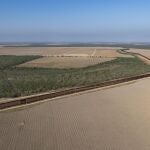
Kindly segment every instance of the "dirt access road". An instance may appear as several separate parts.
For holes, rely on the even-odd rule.
[[[134,82],[101,90],[93,91],[79,95],[69,96],[52,101],[48,101],[37,105],[37,104],[18,109],[10,110],[4,112],[0,112],[0,149],[3,150],[48,150],[150,150],[150,93],[150,77],[145,79],[139,80]]]
[[[130,48],[132,49],[127,50],[129,51],[127,52],[136,53],[140,55],[136,55],[144,62],[145,62],[145,63],[150,65],[150,50],[138,49]]]

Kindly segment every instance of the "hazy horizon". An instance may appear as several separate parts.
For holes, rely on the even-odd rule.
[[[6,0],[2,0],[0,3],[0,16],[1,20],[0,29],[0,42],[149,42],[150,34],[150,19],[149,21],[150,8],[149,10],[150,1],[146,0],[128,0],[124,1],[116,0],[78,0],[74,1],[64,0],[12,0],[14,1]]]

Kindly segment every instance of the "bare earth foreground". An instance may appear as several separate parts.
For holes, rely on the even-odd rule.
[[[15,109],[0,113],[0,149],[3,150],[149,150],[150,148],[150,82],[150,78],[140,80],[129,84],[125,84],[111,88],[108,88],[104,90],[99,90],[79,95],[66,97],[36,105],[27,106],[21,109]]]

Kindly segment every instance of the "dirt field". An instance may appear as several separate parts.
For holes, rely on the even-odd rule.
[[[103,49],[105,50],[101,49],[96,49],[95,57],[96,56],[100,56],[104,58],[109,58],[107,57],[111,58],[122,57],[132,57],[132,56],[118,53],[117,50],[111,49]]]
[[[109,88],[102,90],[80,95],[72,96],[51,101],[41,104],[23,108],[0,113],[0,149],[5,150],[42,150],[40,149],[49,150],[149,150],[150,140],[150,102],[150,96],[149,92],[150,86],[150,78],[149,78],[128,84],[117,86],[113,88]]]
[[[95,56],[98,54],[99,57],[100,53],[101,52],[97,52],[102,50],[102,53],[104,53],[103,50],[107,51],[108,56],[107,57],[111,56],[112,57],[116,57],[118,56],[117,52],[115,53],[113,52],[120,48],[99,47],[67,47],[3,47],[5,48],[0,48],[0,55],[32,55],[49,56],[54,56],[52,55],[61,56],[77,56],[93,56],[93,52],[94,52],[96,48],[96,51],[94,55]]]
[[[53,55],[60,55],[68,51],[67,50],[66,48],[56,48],[40,47],[4,47],[0,49],[0,55],[18,55],[16,56],[23,55],[38,55],[42,56]]]
[[[97,58],[81,57],[73,57],[75,58],[69,57],[44,57],[42,58],[41,58],[25,63],[18,66],[19,67],[32,67],[49,68],[79,68],[90,66],[104,62],[113,60],[115,58]]]
[[[115,59],[113,58],[122,57],[133,57],[129,55],[120,54],[117,50],[121,48],[109,47],[5,47],[0,49],[0,55],[36,55],[45,56],[47,57],[43,58],[20,65],[20,67],[34,67],[53,68],[74,68],[85,67],[89,66],[108,61]]]

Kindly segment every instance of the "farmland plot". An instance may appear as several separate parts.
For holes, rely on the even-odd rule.
[[[27,62],[18,66],[19,67],[31,67],[48,68],[80,68],[90,66],[92,66],[96,64],[102,63],[104,62],[113,60],[115,58],[98,58],[82,57],[42,57],[44,58],[40,58],[29,62]]]
[[[81,56],[79,55],[84,56],[92,56],[93,52],[98,49],[99,50],[107,50],[107,52],[113,50],[111,51],[116,51],[120,48],[110,48],[104,47],[106,48],[100,47],[2,47],[4,48],[0,48],[0,55],[18,55],[16,56],[23,55],[34,55],[47,56],[51,56],[55,55],[62,56],[74,55]],[[116,56],[115,54],[114,58]]]
[[[119,53],[117,50],[111,49],[97,49],[96,52],[95,56],[99,56],[103,58],[111,58],[124,57],[132,57],[134,56]]]
[[[118,58],[114,60],[102,63],[88,67],[82,68],[66,69],[40,68],[31,68],[15,67],[25,62],[29,62],[29,60],[37,59],[37,56],[0,56],[0,67],[1,65],[0,74],[0,98],[9,97],[15,97],[29,95],[37,93],[45,92],[53,90],[63,89],[73,87],[77,87],[91,84],[98,83],[115,79],[133,76],[135,75],[139,75],[150,71],[150,66],[145,64],[137,58]]]
[[[71,53],[76,54],[74,53],[79,53],[79,54],[84,52],[84,54],[88,54],[87,55],[92,53],[93,49],[91,48],[80,48],[76,47],[78,48],[70,47],[4,47],[0,49],[0,55],[18,55],[16,56],[23,55],[34,55],[47,56],[58,55],[62,55]]]
[[[24,63],[26,64],[19,65],[19,67],[32,67],[51,68],[80,68],[90,66],[101,63],[109,61],[114,59],[118,57],[131,57],[133,56],[122,54],[121,54],[117,51],[121,48],[101,47],[5,47],[0,49],[0,55],[14,55],[18,56],[29,55],[39,55],[45,57],[29,62]]]

